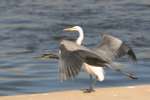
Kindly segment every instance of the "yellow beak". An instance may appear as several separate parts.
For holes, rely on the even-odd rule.
[[[64,31],[68,32],[72,32],[77,30],[73,28],[67,28],[65,29],[64,30]]]

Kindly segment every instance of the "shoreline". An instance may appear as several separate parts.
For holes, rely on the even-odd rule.
[[[138,100],[149,100],[150,98],[150,85],[139,85],[137,86],[128,86],[118,87],[102,88],[96,88],[96,91],[91,93],[83,93],[82,91],[78,90],[69,90],[65,91],[51,92],[47,93],[31,94],[18,95],[12,96],[2,96],[1,95],[0,100],[99,100],[97,99],[106,100]]]

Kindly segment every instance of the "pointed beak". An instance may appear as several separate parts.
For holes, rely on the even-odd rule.
[[[77,31],[73,28],[66,28],[62,31],[70,32]]]

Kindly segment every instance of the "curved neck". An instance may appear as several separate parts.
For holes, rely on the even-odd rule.
[[[78,32],[79,32],[79,36],[76,41],[77,44],[80,45],[81,45],[84,38],[84,34],[82,29],[79,29]]]

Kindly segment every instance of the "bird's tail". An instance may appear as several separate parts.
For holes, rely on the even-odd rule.
[[[133,73],[123,70],[124,65],[120,63],[116,62],[112,62],[109,66],[106,67],[110,67],[109,68],[116,71],[126,76],[131,79],[137,79],[139,78],[135,76],[134,73]]]

